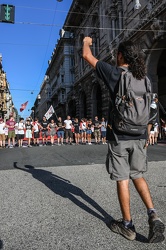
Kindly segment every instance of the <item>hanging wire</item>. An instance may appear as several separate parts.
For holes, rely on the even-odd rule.
[[[91,14],[82,13],[75,11],[71,11],[57,10],[57,2],[55,10],[50,9],[34,8],[26,6],[17,6],[17,7],[42,10],[50,11],[54,11],[54,15],[52,23],[50,24],[27,22],[15,22],[16,24],[27,25],[33,25],[42,26],[51,27],[51,29],[49,37],[48,42],[46,45],[38,44],[31,44],[31,46],[47,46],[44,59],[40,74],[39,73],[39,80],[41,75],[45,60],[46,60],[46,56],[51,37],[53,27],[61,27],[61,25],[55,24],[54,23],[56,13],[59,12],[70,14],[77,14],[86,16],[96,16],[96,14],[91,13]],[[146,32],[153,32],[153,30],[149,29],[128,28],[118,29],[119,28],[114,29],[110,27],[109,28],[95,27],[88,26],[82,27],[75,25],[76,26],[69,25],[65,25],[64,28],[77,29],[95,29],[93,28],[100,30],[114,30],[123,32],[127,31]],[[122,16],[124,17],[118,17],[118,19],[136,20],[140,21],[151,21],[155,18],[153,16],[151,19],[151,20],[146,19],[148,18],[143,19],[138,17],[128,17]],[[39,84],[38,81],[33,90],[19,89],[10,89],[12,90],[32,92],[37,91],[35,89],[38,84]],[[165,50],[166,48],[155,48],[153,49],[141,49],[145,52],[146,51],[152,51]],[[157,31],[160,32],[165,33],[166,31],[166,30],[161,29]],[[109,15],[97,15],[99,17],[106,17]],[[6,44],[13,45],[19,45],[21,44],[16,44],[8,43]],[[136,0],[136,4],[140,4],[139,1]],[[162,21],[162,23],[165,23],[166,21]],[[4,44],[2,43],[0,43],[0,44]]]
[[[58,10],[57,8],[56,13],[60,12],[59,13],[73,14],[77,14],[91,17],[95,16],[102,17],[107,17],[110,15],[102,14],[98,14],[88,13],[88,14],[76,11],[72,11]],[[53,9],[37,8],[30,7],[26,6],[18,6],[16,7],[21,7],[26,8],[40,10],[51,11],[55,11]],[[136,20],[138,20],[139,22],[140,18],[138,17],[139,18],[135,17],[121,16],[123,17],[118,17],[118,19]],[[141,21],[146,21],[149,19],[145,18],[141,18]],[[21,24],[23,23],[24,25],[24,22],[17,22]],[[26,24],[31,24],[31,22],[30,22]],[[162,21],[162,22],[166,22],[166,21]],[[33,22],[32,24],[34,24]]]

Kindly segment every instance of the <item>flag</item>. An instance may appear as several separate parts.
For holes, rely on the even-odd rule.
[[[54,114],[52,113],[55,113],[53,106],[51,105],[50,107],[44,116],[45,116],[47,120]]]
[[[20,112],[22,112],[26,107],[28,103],[28,101],[22,104],[21,105]]]

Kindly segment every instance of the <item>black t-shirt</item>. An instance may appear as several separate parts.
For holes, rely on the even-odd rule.
[[[98,61],[96,65],[96,72],[99,78],[103,80],[103,81],[109,89],[112,102],[116,101],[115,100],[116,93],[118,92],[118,86],[121,75],[122,69],[116,66],[112,66],[112,65],[102,61]],[[112,123],[113,130],[116,135],[117,135],[119,141],[120,140],[133,140],[146,139],[147,137],[146,133],[142,135],[130,135],[122,133],[116,130]],[[115,140],[115,137],[111,130],[108,127],[107,130],[107,139],[110,140]],[[109,115],[108,117],[108,126],[110,121],[109,120]],[[109,110],[109,114],[110,114],[111,110]],[[111,105],[110,108],[111,109]]]
[[[77,133],[79,133],[79,122],[74,122],[73,124],[74,128],[74,132]]]
[[[26,130],[32,130],[32,126],[33,128],[32,124],[28,123],[27,122],[25,126]]]
[[[102,123],[98,120],[94,120],[94,122],[93,120],[94,130],[99,130],[100,128],[100,124]]]
[[[42,128],[43,127],[42,131],[47,131],[48,129],[47,130],[48,122],[46,121],[42,121],[41,124]]]
[[[58,121],[57,123],[58,129],[58,131],[64,131],[63,127],[63,123]]]

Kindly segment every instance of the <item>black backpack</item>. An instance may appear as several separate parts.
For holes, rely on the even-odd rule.
[[[148,77],[145,77],[145,79],[139,80],[133,77],[132,73],[126,68],[122,67],[123,71],[122,71],[119,83],[119,89],[115,99],[115,102],[113,106],[113,122],[115,129],[125,134],[134,135],[139,135],[144,134],[146,129],[147,129],[147,125],[149,121],[150,112],[151,98],[151,83]]]

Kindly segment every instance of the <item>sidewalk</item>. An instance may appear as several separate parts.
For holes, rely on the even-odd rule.
[[[116,183],[110,180],[104,165],[98,164],[92,165],[72,166],[60,167],[34,168],[30,165],[22,170],[18,169],[1,171],[0,178],[0,193],[1,207],[0,220],[1,224],[0,235],[4,250],[121,250],[143,250],[147,249],[152,250],[166,250],[166,241],[159,244],[147,244],[148,228],[146,211],[131,182],[131,203],[133,219],[138,233],[136,241],[131,242],[120,236],[111,232],[108,228],[105,223],[112,218],[121,218],[120,211],[116,194]],[[166,223],[165,217],[166,197],[165,193],[166,165],[164,161],[157,162],[149,162],[149,171],[146,175],[155,204],[161,218]]]

